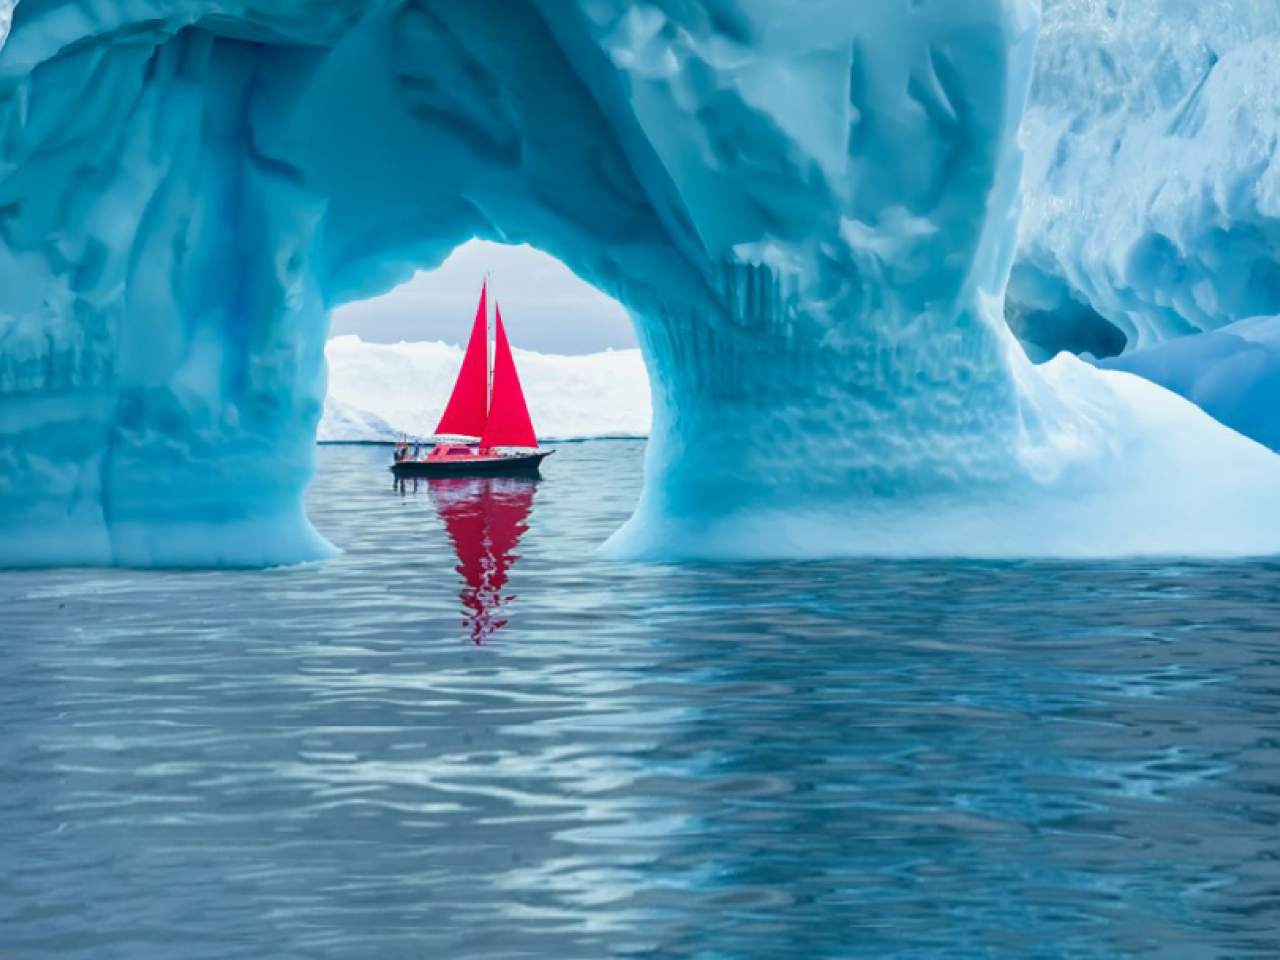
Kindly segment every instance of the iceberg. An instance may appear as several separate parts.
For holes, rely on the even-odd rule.
[[[1039,15],[1037,0],[632,3],[628,0],[136,0],[128,3],[22,0],[0,53],[0,564],[269,565],[327,554],[301,510],[326,390],[324,347],[329,310],[385,291],[472,238],[537,245],[629,309],[651,378],[653,415],[643,495],[633,518],[606,546],[612,556],[1085,556],[1260,553],[1280,550],[1280,460],[1159,387],[1067,357],[1034,368],[1004,321],[1005,292],[1017,250],[1022,174],[1018,134],[1032,80]]]
[[[405,436],[429,436],[444,409],[462,361],[462,348],[438,342],[384,344],[368,343],[353,334],[329,339],[326,350],[329,372],[328,393],[318,431],[320,442],[390,442]],[[652,413],[648,381],[640,350],[617,350],[582,356],[559,356],[514,349],[520,377],[539,440],[567,440],[648,437]]]
[[[1177,337],[1211,331],[1251,317],[1280,315],[1280,81],[1280,5],[1271,0],[1045,0],[1040,51],[1023,137],[1026,146],[1025,207],[1019,252],[1010,288],[1010,319],[1022,339],[1053,352],[1061,348],[1103,356],[1144,349]]]

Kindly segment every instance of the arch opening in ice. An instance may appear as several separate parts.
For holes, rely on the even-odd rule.
[[[650,388],[631,319],[622,305],[585,282],[554,257],[527,245],[506,245],[473,239],[452,252],[437,269],[416,272],[409,281],[378,297],[346,304],[333,310],[326,350],[328,390],[317,437],[324,443],[381,442],[428,435],[442,415],[461,366],[482,284],[487,284],[489,318],[499,307],[516,357],[518,372],[538,436],[545,441],[648,437],[651,420]]]

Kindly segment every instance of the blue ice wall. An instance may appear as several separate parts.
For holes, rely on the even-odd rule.
[[[52,42],[46,34],[73,27],[65,7],[23,3],[0,59],[0,113],[4,162],[0,185],[0,425],[3,447],[0,554],[15,562],[107,562],[141,564],[267,563],[320,554],[327,549],[306,523],[300,501],[312,464],[311,430],[323,398],[321,303],[305,261],[321,206],[301,193],[295,180],[253,149],[263,56],[249,45],[201,31],[128,30],[122,43],[69,43],[36,66],[24,60]]]
[[[1280,97],[1280,5],[1273,0],[1044,0],[1044,23],[1035,80],[1023,138],[1027,148],[1026,205],[1018,263],[1011,288],[1011,313],[1030,342],[1096,351],[1100,331],[1131,351],[1256,316],[1280,314]]]
[[[1254,508],[1277,491],[1277,461],[1161,390],[1077,363],[1033,369],[1003,322],[1003,295],[1017,240],[1020,170],[1018,128],[1032,74],[1038,7],[1034,0],[737,2],[652,3],[558,0],[239,0],[22,0],[0,58],[0,563],[271,564],[325,555],[300,506],[325,382],[321,349],[330,305],[380,292],[471,236],[536,244],[630,307],[652,372],[656,419],[641,507],[609,549],[626,556],[1095,555],[1280,550],[1280,521],[1257,523]],[[1210,457],[1222,479],[1202,492],[1191,467]]]
[[[1221,421],[1274,448],[1277,372],[1258,340],[1214,333],[1250,318],[1280,316],[1280,153],[1275,132],[1280,124],[1280,5],[1271,0],[1128,0],[1099,4],[1083,0],[1046,0],[1039,61],[1025,127],[1027,212],[1008,302],[1008,321],[1037,358],[1065,349],[1101,357],[1125,355],[1110,367],[1136,371],[1193,399]]]

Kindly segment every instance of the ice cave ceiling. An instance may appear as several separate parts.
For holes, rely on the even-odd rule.
[[[329,306],[383,291],[472,236],[536,244],[629,307],[654,380],[655,422],[641,507],[609,548],[624,556],[1041,555],[1271,551],[1280,547],[1280,521],[1258,522],[1250,509],[1275,493],[1280,461],[1160,390],[1065,359],[1033,369],[1004,322],[1004,290],[1017,250],[1021,163],[1018,132],[1032,78],[1039,12],[1035,0],[895,0],[853,5],[844,0],[466,0],[20,0],[0,56],[0,563],[272,564],[325,555],[301,508],[325,384],[322,352]],[[1034,261],[1094,314],[1112,318],[1048,253]],[[1208,455],[1224,468],[1208,489],[1191,469]],[[1171,324],[1131,320],[1138,333]]]

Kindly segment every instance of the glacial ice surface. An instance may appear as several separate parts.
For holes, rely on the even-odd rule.
[[[1101,362],[1102,367],[1135,373],[1188,398],[1219,421],[1275,450],[1280,450],[1280,317],[1262,317],[1238,322],[1215,331],[1181,338]]]
[[[276,564],[325,554],[301,509],[325,392],[324,339],[329,308],[387,290],[471,237],[537,245],[630,309],[653,382],[653,423],[642,503],[608,550],[623,556],[827,556],[843,554],[1025,556],[1270,552],[1280,549],[1280,460],[1152,384],[1064,357],[1035,369],[1004,324],[1004,295],[1017,244],[1021,173],[1018,133],[1032,74],[1039,5],[1036,0],[876,1],[425,0],[23,0],[0,54],[0,563]],[[1226,200],[1266,211],[1270,192],[1241,190]],[[1157,243],[1137,273],[1159,275],[1167,251]],[[1271,281],[1241,276],[1241,303]]]
[[[1142,349],[1179,336],[1214,330],[1246,318],[1280,314],[1280,60],[1280,3],[1270,0],[1045,0],[1038,63],[1022,139],[1026,145],[1025,207],[1020,248],[1010,290],[1010,317],[1022,338],[1052,351],[1068,349],[1102,355]]]
[[[365,342],[354,334],[332,338],[326,346],[330,383],[317,438],[322,442],[394,441],[403,436],[429,437],[440,417],[461,364],[462,347],[438,342],[383,344]],[[617,350],[582,356],[561,356],[514,349],[518,372],[537,434],[542,441],[611,437],[647,437],[651,420],[650,392],[643,360],[638,350]]]
[[[1280,381],[1273,346],[1257,335],[1280,310],[1280,23],[1280,5],[1270,0],[1121,0],[1105,4],[1081,0],[1046,0],[1037,71],[1023,136],[1027,147],[1026,214],[1008,302],[1009,321],[1038,360],[1065,349],[1104,358],[1103,366],[1137,372],[1193,400],[1223,422],[1274,449]]]

